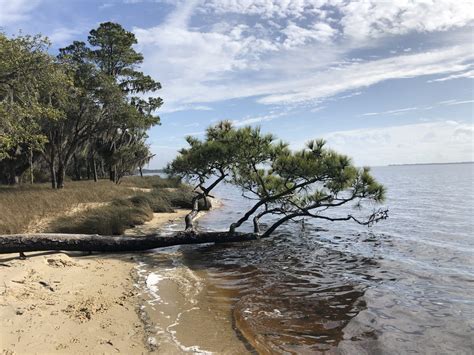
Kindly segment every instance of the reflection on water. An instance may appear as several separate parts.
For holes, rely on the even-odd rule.
[[[474,210],[473,165],[415,166],[387,167],[374,169],[374,174],[388,189],[387,205],[390,209],[390,218],[371,229],[348,223],[315,223],[307,220],[305,231],[299,223],[289,223],[275,237],[248,243],[181,247],[181,260],[206,282],[201,295],[210,313],[231,308],[234,327],[254,348],[263,353],[314,353],[319,351],[348,354],[380,353],[387,354],[414,353],[429,354],[471,354],[473,349],[474,311]],[[212,211],[200,220],[200,227],[215,230],[226,229],[249,202],[242,199],[239,192],[224,185],[216,194],[224,204],[222,208]]]

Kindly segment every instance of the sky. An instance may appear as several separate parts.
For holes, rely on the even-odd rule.
[[[0,29],[8,35],[22,33],[47,35],[52,43],[51,54],[75,40],[85,41],[90,30],[107,21],[117,22],[136,35],[138,42],[136,49],[145,55],[141,70],[161,82],[163,88],[156,93],[165,103],[159,112],[162,124],[150,129],[148,141],[155,156],[149,168],[162,168],[175,157],[179,149],[186,146],[185,137],[191,135],[203,138],[207,127],[221,120],[232,120],[236,126],[261,126],[263,132],[272,132],[295,149],[301,149],[309,139],[326,138],[329,147],[352,157],[355,164],[375,166],[391,164],[412,163],[474,161],[473,81],[474,77],[474,2],[454,0],[385,1],[303,0],[0,0]]]

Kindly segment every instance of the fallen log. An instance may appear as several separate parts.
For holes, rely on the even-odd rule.
[[[251,241],[259,238],[259,234],[249,233],[235,233],[231,234],[227,231],[223,232],[205,232],[183,231],[171,236],[162,236],[157,234],[136,236],[105,236],[94,234],[59,234],[51,233],[29,234],[0,235],[0,253],[18,253],[37,251],[49,251],[53,250],[62,251],[80,251],[113,252],[140,251],[177,245],[211,243],[221,243]]]

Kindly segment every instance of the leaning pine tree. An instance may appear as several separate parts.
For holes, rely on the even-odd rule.
[[[179,155],[168,167],[168,173],[178,176],[194,185],[195,195],[191,212],[185,217],[186,229],[172,236],[148,235],[137,237],[86,235],[45,234],[0,236],[0,252],[18,252],[42,250],[123,251],[143,250],[173,245],[185,244],[235,242],[252,240],[271,236],[284,223],[305,218],[311,218],[328,221],[351,221],[364,225],[370,225],[388,217],[388,209],[374,209],[363,218],[349,213],[341,215],[344,206],[382,203],[386,189],[372,177],[368,168],[356,168],[348,157],[326,148],[323,140],[310,141],[304,149],[294,152],[285,144],[276,140],[273,135],[261,133],[260,129],[251,127],[233,128],[230,122],[224,121],[208,129],[204,140],[187,137],[189,147],[181,150]],[[200,208],[211,195],[216,186],[224,183],[231,184],[241,189],[243,196],[254,201],[253,207],[242,213],[240,218],[229,225],[229,230],[222,232],[199,232],[193,222]],[[237,231],[241,226],[253,222],[253,233],[245,233]]]

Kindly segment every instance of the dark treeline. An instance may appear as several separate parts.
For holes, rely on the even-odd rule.
[[[50,180],[53,188],[63,188],[66,175],[74,180],[107,178],[118,183],[123,176],[142,168],[153,157],[145,141],[147,137],[146,132],[149,128],[160,123],[160,118],[153,113],[162,105],[162,98],[145,96],[161,88],[160,83],[136,69],[144,57],[132,48],[137,42],[134,34],[125,30],[118,23],[101,23],[97,29],[91,30],[86,43],[77,41],[60,50],[56,57],[48,53],[49,45],[47,39],[41,36],[19,36],[10,38],[0,33],[0,184],[15,184],[22,180],[31,182]]]

